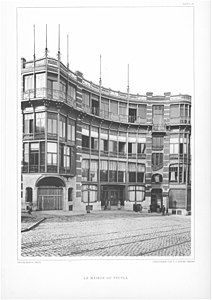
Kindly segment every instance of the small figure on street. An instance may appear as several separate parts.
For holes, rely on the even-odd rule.
[[[166,215],[168,215],[168,206],[166,209]]]
[[[152,213],[152,204],[150,204],[150,213]]]
[[[28,214],[31,215],[32,211],[32,205],[31,203],[28,209]]]
[[[162,209],[162,214],[165,215],[165,206],[163,206]]]

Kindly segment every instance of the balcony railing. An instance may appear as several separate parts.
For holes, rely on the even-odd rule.
[[[61,91],[53,89],[43,88],[40,88],[36,89],[31,89],[24,92],[23,93],[22,99],[27,101],[31,100],[46,99],[54,101],[58,101],[66,103],[73,107],[76,107],[76,100],[72,97]]]
[[[156,124],[158,125],[154,124],[153,123],[152,130],[153,131],[158,131],[156,132],[161,131],[166,131],[166,125],[162,124]]]
[[[170,118],[170,124],[178,124],[176,125],[183,124],[191,124],[191,122],[190,117],[181,117],[179,118]]]

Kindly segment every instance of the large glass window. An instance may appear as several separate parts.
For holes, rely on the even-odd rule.
[[[89,145],[90,145],[89,141],[89,137],[84,135],[82,135],[82,148],[84,148],[89,149]]]
[[[85,203],[92,203],[97,201],[97,186],[95,185],[82,185],[82,201]]]
[[[82,95],[82,103],[84,107],[90,107],[90,97],[89,93],[83,92]]]
[[[61,172],[66,172],[64,173],[70,172],[71,162],[71,148],[68,146],[63,146],[63,144],[60,148],[60,166]]]
[[[47,162],[48,172],[56,172],[57,170],[57,144],[55,143],[48,142],[47,145]]]
[[[118,102],[116,101],[110,101],[110,111],[111,113],[116,115],[117,117],[118,113]]]
[[[136,174],[137,170],[136,167],[136,163],[128,163],[128,170],[129,178],[129,182],[136,182]]]
[[[170,154],[174,154],[178,155],[179,151],[179,135],[175,134],[177,135],[171,135],[170,138]]]
[[[34,114],[24,114],[24,134],[31,134],[33,133],[34,119]]]
[[[187,168],[188,166],[184,164],[171,164],[169,168],[169,181],[172,182],[184,183],[186,182],[186,178],[187,174],[186,175]]]
[[[126,163],[124,162],[118,162],[118,182],[125,182]]]
[[[30,170],[32,172],[38,172],[39,158],[39,143],[31,143],[30,146],[29,160]]]
[[[59,133],[60,133],[59,135],[61,140],[65,140],[66,138],[66,118],[64,116],[60,116],[59,127]]]
[[[107,99],[102,98],[101,101],[101,114],[103,118],[108,118],[109,116],[109,100]]]
[[[90,172],[90,181],[95,181],[95,183],[98,179],[98,161],[92,160],[91,159]]]
[[[162,150],[164,145],[164,137],[162,136],[153,136],[152,139],[152,146],[153,150]]]
[[[117,182],[117,162],[115,161],[109,161],[109,181],[112,182]]]
[[[117,141],[109,141],[109,151],[114,154],[117,154]]]
[[[69,84],[68,89],[68,96],[71,97],[72,100],[75,100],[76,98],[76,88],[73,86]]]
[[[141,164],[138,163],[137,166],[137,182],[144,183],[145,179],[145,165]]]
[[[45,112],[40,112],[42,113],[36,113],[36,133],[44,133],[45,129]]]
[[[73,120],[69,119],[68,118],[67,127],[67,140],[70,141],[75,141],[75,122]]]
[[[89,181],[89,160],[83,159],[82,162],[82,181]]]
[[[34,76],[32,75],[28,75],[24,76],[24,91],[27,91],[31,89],[34,89]]]
[[[45,90],[44,88],[46,87],[45,80],[46,80],[45,73],[39,73],[41,74],[36,74],[36,97],[43,97],[47,94],[45,94]]]
[[[38,142],[36,143],[32,142],[34,143],[24,143],[23,152],[23,172],[32,172],[30,173],[37,172],[44,172],[45,170],[45,142]]]
[[[125,103],[120,102],[119,105],[119,115],[120,121],[125,122],[127,121],[127,104]]]
[[[145,197],[145,187],[141,186],[129,186],[128,189],[128,197],[130,202],[140,202],[144,201]]]
[[[145,153],[146,147],[146,143],[137,143],[137,152],[138,154],[142,154]]]
[[[24,143],[23,152],[23,172],[28,172],[29,162],[29,145],[28,143]]]
[[[108,161],[104,160],[101,160],[100,163],[100,181],[107,182],[108,180]]]
[[[48,113],[48,137],[55,138],[57,138],[57,114],[53,113]]]

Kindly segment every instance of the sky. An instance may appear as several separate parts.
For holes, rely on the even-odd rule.
[[[127,67],[129,63],[129,79],[130,93],[144,95],[148,92],[152,92],[156,95],[162,95],[166,92],[170,92],[174,95],[179,94],[193,94],[193,7],[121,7],[101,8],[96,7],[42,8],[18,8],[18,58],[23,57],[29,60],[33,59],[33,27],[35,23],[35,46],[37,59],[44,56],[46,23],[48,30],[48,42],[49,56],[56,58],[58,47],[58,24],[60,24],[60,49],[62,62],[67,65],[67,33],[69,37],[69,64],[72,71],[78,70],[82,72],[85,79],[98,84],[100,75],[100,54],[102,58],[102,86],[123,92],[127,92]]]

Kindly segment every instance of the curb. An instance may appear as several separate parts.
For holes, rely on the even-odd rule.
[[[46,219],[45,217],[40,220],[36,222],[36,223],[25,229],[21,230],[21,232],[26,232],[31,230],[32,229],[33,229]]]

